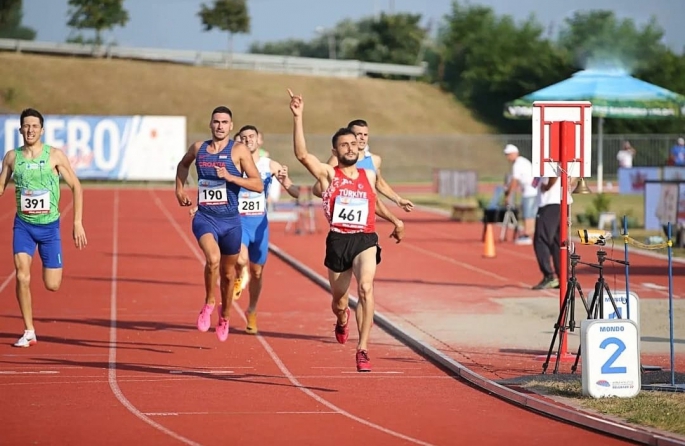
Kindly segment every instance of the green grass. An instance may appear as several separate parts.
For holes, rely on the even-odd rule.
[[[641,391],[636,397],[627,399],[614,397],[608,398],[595,398],[582,396],[582,386],[579,379],[570,382],[542,381],[531,381],[521,386],[540,394],[569,398],[573,402],[583,408],[602,414],[618,417],[630,423],[642,426],[650,427],[677,434],[685,435],[685,394],[651,391]]]
[[[187,117],[188,134],[207,134],[211,110],[218,105],[228,105],[234,113],[235,130],[248,123],[256,125],[266,134],[291,134],[292,120],[286,88],[304,95],[306,105],[306,128],[309,133],[329,136],[352,119],[363,118],[371,123],[375,135],[417,135],[482,134],[491,132],[490,128],[473,118],[468,110],[448,94],[429,84],[410,81],[391,81],[367,78],[333,78],[317,76],[302,76],[200,67],[177,64],[107,59],[63,57],[0,52],[0,108],[15,113],[26,107],[35,107],[47,114],[144,115],[181,115]],[[75,73],[88,74],[79,77]]]

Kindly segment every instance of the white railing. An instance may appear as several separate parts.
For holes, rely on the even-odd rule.
[[[258,54],[217,52],[112,46],[100,46],[89,44],[75,44],[6,39],[0,39],[0,51],[8,51],[47,54],[57,54],[75,56],[131,59],[174,62],[186,64],[212,66],[220,68],[240,69],[281,73],[313,75],[335,77],[361,77],[371,74],[407,76],[413,78],[422,76],[425,72],[425,64],[417,66],[371,63],[354,60],[338,60]]]

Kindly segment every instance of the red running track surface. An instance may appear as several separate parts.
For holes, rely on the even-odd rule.
[[[7,251],[0,263],[0,324],[0,383],[2,399],[0,414],[3,444],[178,444],[201,445],[226,444],[351,444],[396,445],[511,444],[546,445],[556,442],[610,445],[622,442],[533,414],[480,392],[441,371],[376,328],[371,353],[374,372],[359,375],[354,368],[354,339],[343,347],[334,341],[328,295],[272,255],[268,265],[259,316],[260,336],[244,335],[244,322],[237,307],[232,311],[230,340],[220,344],[213,332],[199,333],[194,323],[202,302],[202,262],[191,233],[187,209],[178,208],[172,191],[86,189],[85,223],[89,244],[86,250],[78,253],[70,242],[71,213],[64,213],[63,224],[65,275],[61,291],[52,294],[41,289],[39,261],[34,263],[32,287],[38,344],[25,350],[10,347],[23,329],[14,297],[10,248],[12,218],[1,218],[11,211],[11,199],[0,202],[0,240]],[[63,200],[68,208],[70,199],[67,191]],[[245,305],[246,295],[237,304]]]

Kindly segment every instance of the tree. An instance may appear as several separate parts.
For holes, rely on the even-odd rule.
[[[575,14],[566,20],[559,36],[558,45],[573,55],[575,59],[576,68],[617,68],[625,70],[638,78],[681,94],[685,94],[685,55],[674,54],[663,42],[664,31],[653,18],[639,29],[631,19],[618,20],[613,11],[601,10],[593,10]],[[658,120],[637,120],[607,119],[605,125],[606,133],[676,133],[682,131],[684,119]]]
[[[383,13],[377,20],[373,20],[369,25],[369,32],[359,38],[356,48],[355,55],[357,59],[369,62],[411,65],[415,65],[421,50],[422,44],[426,36],[426,30],[420,27],[421,15],[404,13],[389,15]]]
[[[631,19],[618,20],[613,11],[603,10],[593,10],[585,12],[576,12],[571,18],[567,18],[559,34],[558,45],[575,56],[574,62],[578,68],[608,67],[621,68],[633,72],[644,67],[649,66],[664,46],[661,42],[664,35],[663,29],[658,25],[654,16],[643,28],[638,28]]]
[[[0,38],[27,40],[31,40],[35,39],[36,32],[32,29],[21,25],[23,16],[22,9],[22,0],[0,0]]]
[[[96,35],[94,41],[95,44],[100,45],[103,43],[101,35],[103,30],[110,30],[116,26],[125,26],[129,19],[128,11],[123,6],[123,0],[69,0],[69,17],[68,26],[78,30],[87,29],[91,29],[95,31]]]
[[[502,112],[504,103],[546,86],[562,80],[573,72],[568,55],[564,52],[556,49],[551,42],[543,38],[544,28],[532,17],[518,26],[510,16],[497,17],[491,8],[480,6],[462,6],[455,1],[439,35],[441,40],[438,47],[439,58],[431,57],[435,64],[431,67],[434,77],[442,65],[441,87],[451,92],[482,119],[507,131],[522,131],[530,128],[530,123],[505,119]]]
[[[198,14],[204,26],[204,31],[209,31],[215,28],[228,32],[228,50],[230,56],[233,52],[233,38],[234,34],[250,33],[250,18],[247,6],[246,0],[215,0],[212,8],[202,3],[200,12]]]

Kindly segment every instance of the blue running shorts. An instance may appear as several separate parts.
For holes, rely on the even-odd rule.
[[[60,228],[60,220],[58,219],[53,222],[46,224],[34,224],[26,222],[15,216],[13,230],[13,254],[24,253],[34,256],[37,247],[44,268],[59,269],[63,268],[62,261],[62,252]]]
[[[261,217],[242,217],[242,244],[246,246],[248,250],[248,255],[250,263],[263,266],[266,262],[268,253],[269,239],[269,230],[268,219]]]
[[[203,235],[208,234],[212,234],[219,247],[221,255],[234,255],[239,254],[241,245],[242,226],[239,215],[227,217],[209,215],[198,211],[193,217],[192,226],[193,233],[198,242]]]

